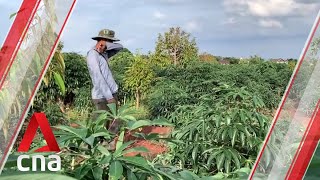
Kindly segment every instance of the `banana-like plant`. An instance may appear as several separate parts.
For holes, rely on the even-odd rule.
[[[65,83],[64,82],[65,78],[64,76],[65,68],[65,64],[64,59],[62,55],[62,51],[63,45],[62,43],[59,43],[58,47],[54,55],[50,65],[48,68],[46,73],[43,79],[43,81],[47,87],[49,86],[50,82],[50,81],[54,80],[55,83],[59,88],[62,95],[65,95],[66,91]]]
[[[58,141],[63,150],[60,154],[66,162],[64,164],[65,173],[78,179],[108,179],[106,178],[117,180],[125,177],[129,179],[147,179],[148,177],[152,177],[156,179],[162,179],[165,173],[161,174],[157,171],[153,164],[147,161],[146,158],[139,156],[132,157],[124,156],[131,152],[149,152],[145,147],[130,147],[135,141],[124,142],[124,138],[126,130],[132,131],[144,126],[157,125],[170,125],[166,122],[143,120],[138,120],[133,116],[136,112],[127,106],[123,106],[117,109],[115,104],[110,104],[109,106],[110,111],[98,111],[94,113],[100,113],[99,117],[95,120],[90,120],[85,123],[79,123],[80,127],[76,128],[65,126],[59,126],[55,128],[59,129],[55,133],[58,137]],[[115,119],[122,120],[122,128],[120,128],[120,134],[117,141],[115,151],[109,150],[107,148],[106,142],[109,142],[116,137],[105,128],[106,123]]]

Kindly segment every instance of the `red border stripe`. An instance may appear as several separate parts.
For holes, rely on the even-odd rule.
[[[280,107],[278,112],[277,113],[274,121],[267,135],[267,137],[259,154],[253,169],[249,177],[250,180],[252,180],[254,174],[257,168],[267,144],[269,142],[271,135],[271,134],[280,115],[283,107],[287,99],[291,89],[294,83],[294,81],[304,60],[308,50],[311,44],[313,38],[319,26],[320,21],[319,17],[317,17],[317,21],[311,35],[309,39],[306,47],[303,53],[303,55],[300,61],[293,77],[286,92],[283,100]]]
[[[25,36],[27,31],[26,31],[29,27],[36,11],[34,11],[38,8],[40,0],[24,0],[17,14],[13,24],[9,32],[1,50],[0,55],[0,91],[10,68],[17,53],[16,49],[19,49],[21,45],[22,41],[20,41],[20,39],[24,39]]]
[[[22,125],[25,117],[30,107],[31,102],[33,99],[35,94],[39,87],[41,81],[42,81],[44,74],[47,69],[51,59],[57,46],[62,33],[65,26],[68,20],[75,5],[76,1],[77,0],[73,0],[73,2],[68,13],[66,18],[57,37],[53,47],[50,52],[50,54],[47,59],[45,64],[44,68],[43,68],[34,88],[25,108],[18,122],[15,130],[3,155],[0,161],[0,171],[4,165],[7,158],[8,154],[10,151],[14,142],[15,141],[19,131],[20,131]]]
[[[319,128],[320,130],[320,110],[319,112],[320,99],[314,111],[312,118],[309,123],[308,128],[307,128],[304,136],[294,157],[293,163],[291,165],[286,175],[286,179],[293,180],[298,179],[302,179],[304,175],[310,161],[317,146],[320,135]]]

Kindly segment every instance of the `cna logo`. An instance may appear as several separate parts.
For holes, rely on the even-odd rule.
[[[60,149],[45,114],[43,113],[34,113],[27,128],[22,140],[17,151],[22,153],[24,152],[28,152],[30,148],[32,142],[36,134],[38,128],[39,126],[41,131],[43,136],[47,143],[48,144],[34,151],[37,152],[60,152]],[[56,155],[48,155],[49,161],[50,162],[46,162],[45,156],[41,155],[20,155],[17,160],[17,166],[20,171],[30,171],[30,167],[23,167],[22,161],[25,159],[32,160],[32,171],[37,171],[38,163],[40,159],[40,171],[46,171],[46,164],[47,166],[47,170],[55,172],[61,170],[61,160],[60,156]]]

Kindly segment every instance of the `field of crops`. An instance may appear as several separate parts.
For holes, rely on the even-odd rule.
[[[145,55],[130,52],[126,49],[111,58],[110,63],[114,76],[120,87],[119,94],[120,107],[117,111],[114,105],[110,105],[111,111],[104,113],[95,120],[92,115],[94,109],[91,99],[91,83],[86,64],[85,57],[76,53],[63,53],[58,51],[52,62],[44,81],[35,99],[29,115],[41,111],[45,112],[52,126],[56,126],[56,134],[61,150],[62,163],[63,169],[62,174],[79,179],[127,179],[131,180],[156,179],[184,179],[188,180],[205,179],[242,178],[246,179],[254,163],[275,111],[282,97],[294,68],[296,61],[291,60],[286,63],[279,63],[266,60],[256,56],[245,59],[219,57],[206,53],[200,53],[195,41],[189,35],[178,28],[173,28],[163,35],[159,35],[154,52]],[[121,131],[118,135],[112,134],[104,127],[104,123],[115,119],[122,119]],[[107,150],[104,143],[117,138],[116,150]],[[15,167],[7,166],[3,174],[10,174],[16,171]],[[32,146],[37,148],[44,143],[39,136]],[[277,152],[271,149],[269,155],[272,156]],[[174,37],[179,40],[172,41],[167,37]],[[9,160],[15,161],[13,157]]]

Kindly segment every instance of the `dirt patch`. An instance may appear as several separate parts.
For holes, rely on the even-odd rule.
[[[146,140],[138,140],[129,148],[142,147],[143,147],[147,149],[149,151],[145,153],[137,152],[133,152],[125,154],[124,156],[135,156],[140,154],[140,155],[145,157],[149,159],[152,159],[156,157],[157,155],[162,154],[168,151],[168,147],[164,144],[160,142],[153,142]]]
[[[157,155],[162,154],[168,151],[168,149],[167,145],[163,142],[157,141],[147,140],[133,136],[135,132],[143,133],[147,135],[150,134],[157,134],[161,137],[168,137],[172,131],[174,129],[170,127],[167,127],[147,126],[137,131],[131,132],[127,132],[125,136],[124,141],[136,141],[130,147],[130,148],[139,147],[143,147],[147,149],[148,151],[147,153],[133,152],[127,154],[124,156],[135,156],[139,154],[149,159],[154,159]]]

